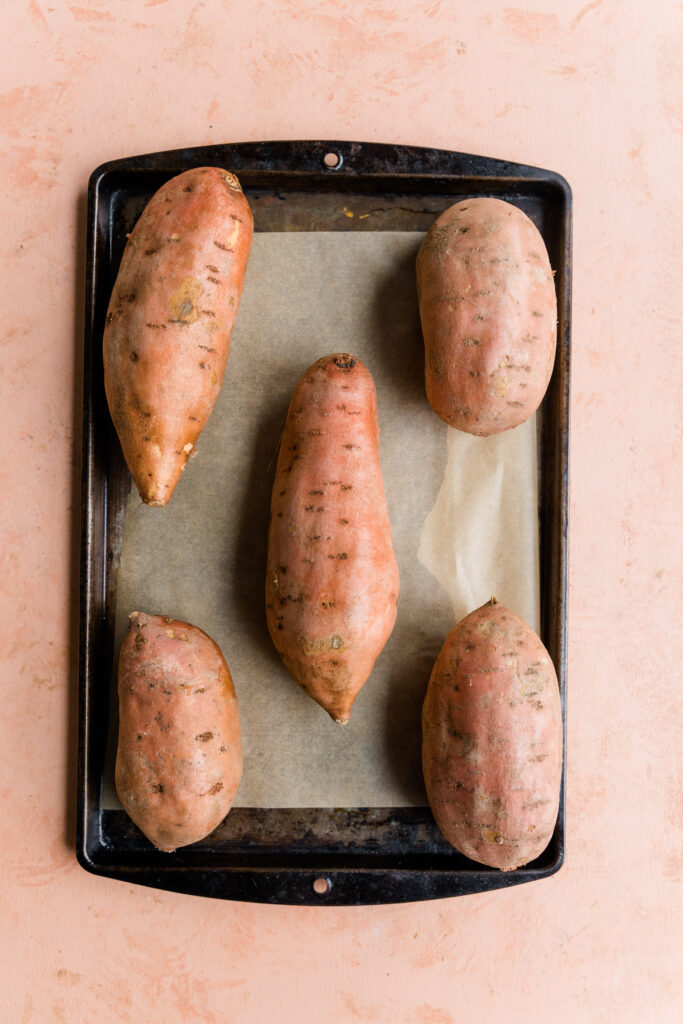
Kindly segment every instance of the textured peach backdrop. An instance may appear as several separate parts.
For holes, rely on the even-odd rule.
[[[680,786],[681,428],[681,60],[683,52],[680,5],[659,0],[536,0],[527,8],[508,0],[202,0],[4,0],[0,67],[1,315],[0,615],[2,860],[2,1020],[12,1024],[162,1022],[166,1024],[347,1024],[467,1024],[480,1019],[537,1024],[669,1022],[681,1014]],[[219,902],[138,888],[88,875],[76,864],[73,847],[75,774],[74,555],[84,260],[84,191],[90,170],[105,160],[141,152],[227,141],[334,137],[443,147],[540,165],[563,173],[573,187],[575,206],[569,686],[568,850],[565,868],[551,880],[475,897],[377,908],[304,909]]]

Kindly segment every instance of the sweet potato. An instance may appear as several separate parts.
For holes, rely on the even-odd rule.
[[[235,175],[213,166],[185,171],[167,182],[150,200],[128,238],[106,316],[103,344],[105,388],[110,411],[127,463],[144,503],[161,506],[167,503],[218,397],[226,366],[233,327],[241,295],[253,230],[253,216]]]
[[[532,221],[516,206],[495,198],[471,198],[451,206],[433,223],[419,251],[416,264],[419,307],[425,346],[425,380],[428,399],[439,416],[453,427],[475,435],[490,435],[518,426],[536,411],[547,389],[555,358],[557,310],[553,277],[544,241]]]
[[[199,628],[172,618],[133,612],[129,618],[129,630],[120,652],[118,679],[119,709],[119,731],[115,778],[118,796],[127,814],[158,849],[169,852],[200,840],[211,833],[229,813],[243,772],[240,721],[234,687],[226,661],[215,642]]]
[[[550,841],[558,813],[562,763],[562,728],[560,698],[555,668],[541,641],[528,624],[493,599],[463,619],[449,634],[433,668],[423,708],[423,770],[429,802],[440,831],[455,848],[476,862],[511,871],[540,855]]]
[[[397,610],[399,579],[380,467],[376,395],[371,374],[359,360],[347,354],[333,354],[320,359],[305,372],[293,392],[280,448],[272,496],[266,580],[266,607],[269,632],[284,664],[299,685],[341,725],[348,721],[353,701],[366,681],[393,628]]]

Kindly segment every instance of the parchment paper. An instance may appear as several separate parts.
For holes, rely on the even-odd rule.
[[[244,771],[235,806],[274,807],[423,806],[425,799],[420,760],[420,710],[431,668],[445,638],[456,621],[494,595],[538,629],[538,563],[536,435],[534,422],[492,438],[474,438],[447,427],[430,409],[423,386],[424,356],[415,289],[414,260],[423,235],[411,232],[288,232],[255,234],[223,390],[192,459],[166,509],[145,507],[133,487],[128,503],[117,594],[116,651],[125,635],[128,614],[134,609],[186,619],[208,632],[223,649],[236,686],[243,731]],[[267,632],[263,597],[269,505],[279,439],[292,389],[305,369],[321,355],[345,350],[359,357],[373,373],[378,393],[382,467],[401,579],[398,620],[392,635],[354,706],[349,725],[342,729],[295,684],[282,665]],[[113,781],[117,721],[114,677],[103,806],[118,807]]]

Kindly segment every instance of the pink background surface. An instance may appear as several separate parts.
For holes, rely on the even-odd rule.
[[[0,398],[3,446],[0,474],[0,579],[2,870],[3,1021],[20,1024],[151,1021],[244,1024],[355,1021],[395,1024],[465,1024],[482,1018],[516,1022],[668,1022],[683,1012],[681,997],[680,662],[681,549],[678,529],[681,486],[680,192],[682,108],[680,6],[660,0],[537,0],[529,7],[508,6],[515,0],[354,2],[347,0],[79,0],[5,0],[0,68],[1,270],[3,285]],[[88,875],[77,865],[73,849],[76,721],[74,634],[81,361],[84,270],[84,192],[90,171],[104,160],[167,148],[264,139],[334,137],[441,147],[535,164],[564,173],[573,188],[575,208],[569,656],[567,859],[552,879],[490,894],[428,903],[368,908],[288,908],[220,902],[138,888]]]

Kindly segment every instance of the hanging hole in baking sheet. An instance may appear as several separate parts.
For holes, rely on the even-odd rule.
[[[329,892],[330,887],[330,883],[328,879],[323,877],[320,877],[315,879],[313,886],[314,891],[319,895],[323,895]]]
[[[342,158],[341,154],[331,151],[330,151],[324,155],[323,162],[328,169],[335,170],[340,168],[342,164]]]

